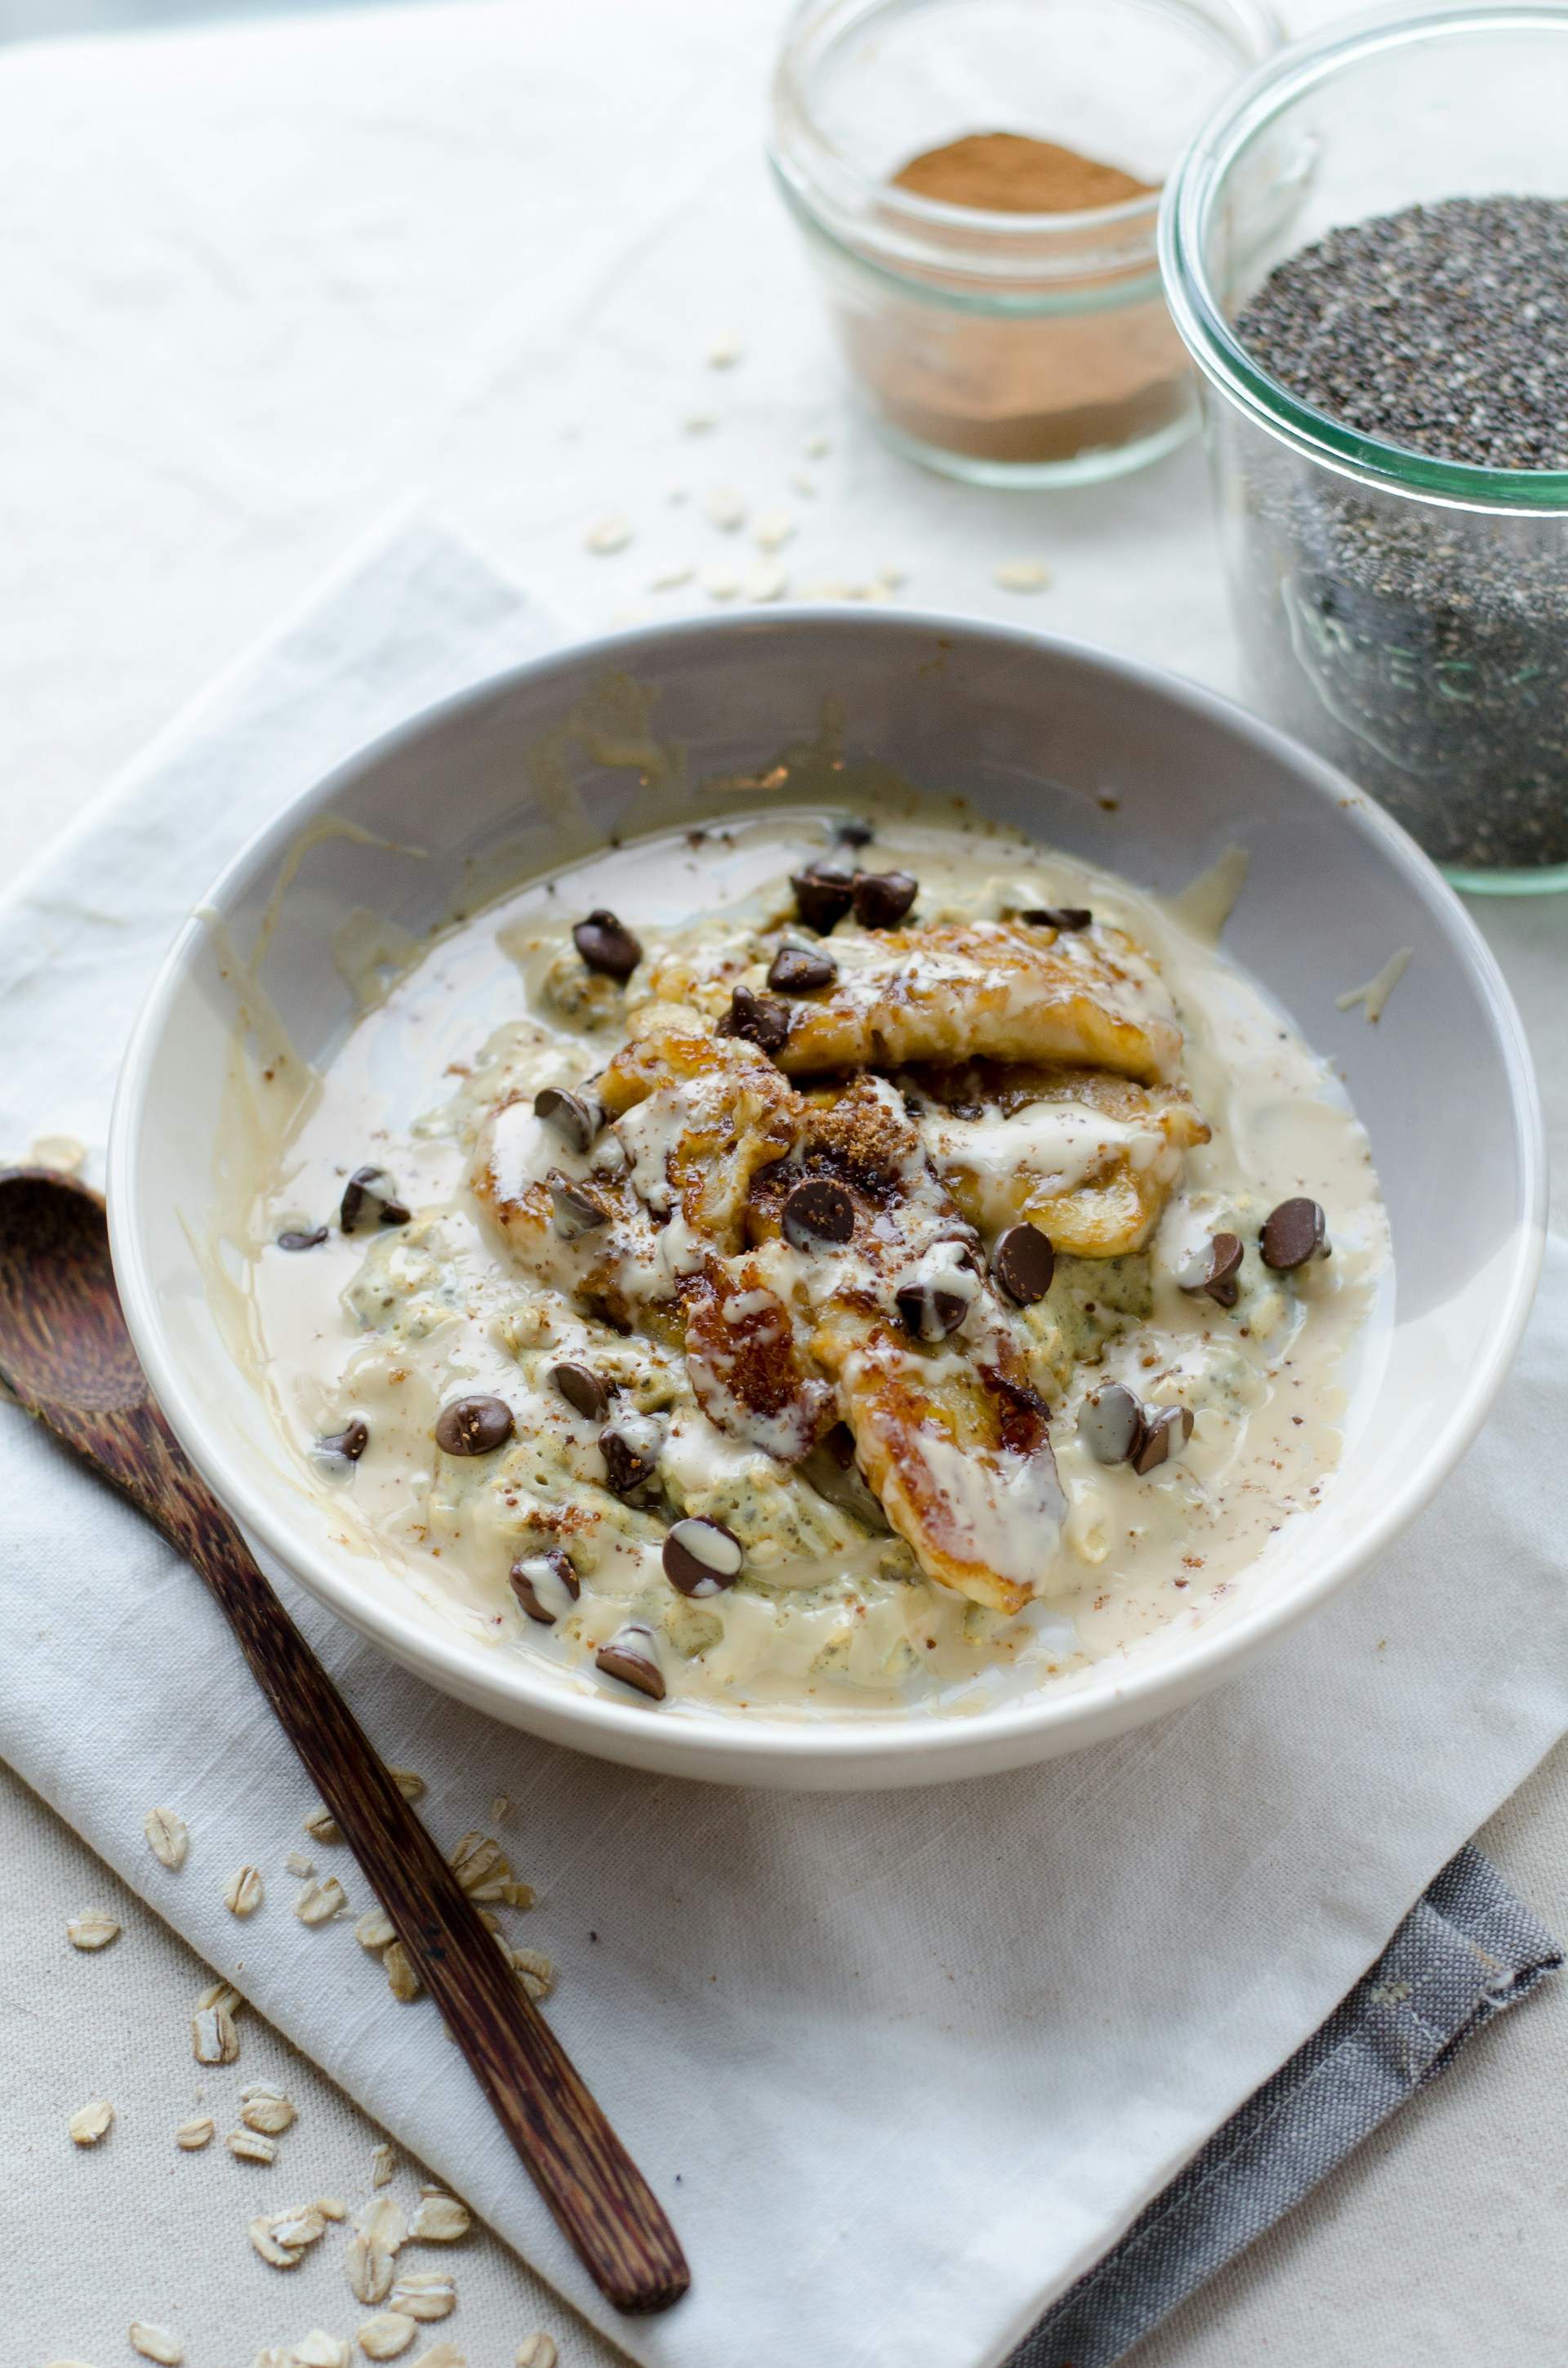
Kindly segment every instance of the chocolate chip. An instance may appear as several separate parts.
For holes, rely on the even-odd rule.
[[[606,1466],[609,1486],[618,1494],[626,1497],[645,1485],[653,1476],[658,1463],[658,1440],[651,1429],[647,1437],[610,1426],[600,1432],[598,1443]]]
[[[652,1631],[645,1622],[634,1622],[624,1624],[596,1654],[596,1666],[603,1672],[620,1680],[656,1701],[665,1699],[665,1686]]]
[[[491,1452],[505,1445],[515,1433],[514,1415],[505,1401],[491,1395],[471,1395],[454,1400],[442,1409],[434,1427],[437,1446],[452,1456],[470,1457]]]
[[[558,1134],[574,1153],[583,1154],[588,1150],[604,1123],[605,1113],[597,1099],[554,1087],[544,1088],[534,1097],[534,1113]]]
[[[609,1409],[611,1393],[608,1386],[598,1373],[585,1365],[564,1362],[551,1368],[550,1379],[562,1398],[584,1418],[602,1423]]]
[[[733,989],[730,1009],[719,1025],[718,1035],[747,1040],[771,1056],[779,1053],[790,1034],[790,1014],[787,1007],[769,996],[760,996],[742,985]]]
[[[568,1178],[561,1171],[551,1169],[547,1176],[546,1182],[551,1199],[555,1229],[563,1239],[572,1240],[606,1224],[609,1213],[596,1194],[585,1185]]]
[[[1006,1297],[1017,1305],[1029,1305],[1041,1300],[1050,1290],[1054,1269],[1054,1249],[1049,1238],[1033,1224],[1024,1222],[1007,1228],[994,1245],[990,1265],[991,1277]]]
[[[790,1190],[784,1202],[780,1219],[786,1241],[798,1249],[807,1250],[821,1243],[843,1246],[852,1238],[855,1223],[855,1203],[847,1189],[835,1178],[814,1178],[802,1180]]]
[[[328,1228],[324,1225],[310,1230],[286,1229],[277,1236],[277,1246],[287,1251],[297,1252],[308,1250],[323,1244],[328,1238]]]
[[[358,1463],[369,1443],[369,1434],[368,1427],[362,1417],[351,1417],[342,1432],[322,1438],[315,1442],[315,1452],[323,1459],[353,1464]]]
[[[1184,1406],[1165,1405],[1144,1407],[1142,1433],[1132,1457],[1133,1469],[1142,1476],[1162,1464],[1190,1439],[1194,1426],[1192,1412]]]
[[[858,850],[869,844],[875,835],[873,826],[863,819],[852,817],[837,823],[835,836],[840,843]]]
[[[790,882],[801,920],[821,934],[827,935],[850,909],[854,892],[854,876],[846,870],[826,862],[810,865],[791,877]]]
[[[918,882],[913,876],[899,871],[881,874],[858,872],[854,880],[852,902],[857,919],[867,928],[892,928],[905,917],[918,894]]]
[[[509,1580],[520,1606],[529,1619],[540,1624],[553,1624],[580,1596],[580,1580],[567,1554],[558,1547],[548,1547],[532,1555],[519,1557],[510,1565]]]
[[[1189,1258],[1179,1270],[1176,1279],[1180,1289],[1192,1295],[1206,1294],[1221,1307],[1234,1308],[1239,1296],[1238,1272],[1243,1259],[1243,1244],[1235,1235],[1222,1231]]]
[[[1062,932],[1074,932],[1085,929],[1093,924],[1093,915],[1091,909],[1074,907],[1044,907],[1027,910],[1019,916],[1025,923],[1031,926],[1048,927]]]
[[[362,1223],[401,1226],[410,1222],[411,1211],[397,1196],[394,1181],[384,1168],[366,1165],[353,1172],[345,1189],[340,1205],[339,1221],[343,1233],[351,1235]]]
[[[898,1287],[894,1299],[904,1326],[915,1338],[930,1344],[948,1337],[963,1324],[971,1301],[959,1292],[921,1278]]]
[[[787,994],[805,994],[831,985],[837,977],[837,964],[825,951],[784,946],[776,953],[768,970],[767,983],[769,987]]]
[[[1086,1396],[1079,1412],[1078,1431],[1095,1459],[1104,1464],[1112,1465],[1130,1461],[1140,1444],[1143,1428],[1143,1409],[1135,1394],[1119,1383],[1108,1383]]]
[[[664,1570],[673,1586],[687,1598],[704,1598],[733,1587],[744,1563],[744,1551],[740,1542],[724,1524],[703,1517],[688,1517],[675,1523],[665,1541],[662,1557]]]
[[[1269,1214],[1259,1234],[1263,1262],[1276,1271],[1293,1271],[1314,1258],[1330,1256],[1324,1212],[1314,1200],[1299,1196],[1281,1202]]]
[[[599,907],[574,927],[572,934],[577,951],[587,968],[622,981],[631,976],[642,958],[642,950],[637,939],[612,912]]]

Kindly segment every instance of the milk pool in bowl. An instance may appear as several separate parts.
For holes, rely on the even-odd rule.
[[[947,1193],[957,1210],[945,1272],[967,1301],[956,1332],[910,1333],[905,1354],[939,1375],[988,1323],[1014,1358],[1051,1485],[980,1508],[1008,1601],[934,1577],[918,1520],[877,1498],[839,1415],[855,1367],[841,1356],[810,1376],[812,1435],[782,1436],[694,1379],[681,1345],[681,1280],[662,1166],[671,1148],[630,1110],[579,1147],[533,1107],[548,1087],[583,1099],[651,1015],[650,975],[698,978],[682,1027],[717,1036],[737,984],[767,1002],[808,1006],[767,985],[778,949],[824,950],[844,981],[881,960],[888,935],[849,915],[821,934],[803,919],[790,877],[844,860],[843,815],[792,809],[606,850],[468,916],[375,979],[358,1025],[228,1176],[221,1228],[239,1263],[233,1342],[265,1396],[303,1486],[328,1504],[346,1541],[385,1564],[453,1629],[494,1653],[545,1663],[562,1686],[641,1704],[648,1714],[857,1720],[960,1715],[1067,1686],[1173,1623],[1202,1624],[1285,1525],[1307,1521],[1333,1481],[1352,1390],[1372,1387],[1393,1285],[1387,1227],[1365,1135],[1330,1069],[1216,943],[1236,876],[1221,875],[1172,901],[986,823],[916,807],[857,814],[874,827],[847,865],[919,883],[903,930],[1017,929],[1024,913],[1093,916],[1047,942],[1131,942],[1126,967],[1181,1031],[1171,1076],[1210,1134],[1178,1150],[1146,1113],[956,1093],[946,1064],[872,1063],[869,1087],[920,1173],[921,1223]],[[514,1198],[553,1178],[637,1205],[663,1238],[665,1304],[574,1290],[571,1232],[522,1258],[484,1185],[501,1144]],[[1047,1291],[1019,1304],[997,1278],[1020,1173],[1035,1177],[1078,1249],[1058,1249]],[[776,1229],[756,1250],[812,1357],[835,1247]],[[1259,1236],[1271,1210],[1306,1197],[1324,1211],[1328,1250],[1284,1271],[1265,1263]],[[1149,1237],[1103,1257],[1081,1231],[1112,1173],[1144,1199]],[[1170,1434],[1163,1456],[1108,1461],[1101,1405],[1133,1402]],[[627,981],[579,955],[573,928],[596,911],[617,916],[642,957]],[[512,1419],[504,1439],[453,1454],[437,1439],[443,1411],[466,1400],[496,1401]],[[1217,1235],[1243,1245],[1230,1295],[1192,1287]],[[650,1458],[646,1478],[617,1487],[609,1430]],[[668,1545],[676,1530],[726,1566],[706,1586]],[[896,1342],[899,1318],[889,1292],[878,1323]],[[563,1366],[598,1383],[563,1393]]]

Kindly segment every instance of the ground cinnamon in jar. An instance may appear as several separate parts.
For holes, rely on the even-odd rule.
[[[1149,229],[1138,227],[1042,234],[1040,273],[1017,275],[977,303],[972,256],[956,250],[950,277],[936,260],[909,274],[908,290],[843,323],[852,359],[892,431],[916,445],[1007,465],[1066,462],[1141,441],[1187,417],[1191,397],[1185,357],[1160,291]],[[1005,131],[967,134],[912,158],[892,176],[892,186],[923,199],[983,215],[1071,217],[1154,197],[1155,188],[1122,169],[1052,142]]]

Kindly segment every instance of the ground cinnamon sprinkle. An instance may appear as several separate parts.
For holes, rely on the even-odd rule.
[[[853,360],[892,429],[916,445],[1009,465],[1071,461],[1154,435],[1183,416],[1189,402],[1186,362],[1158,285],[1150,234],[1146,255],[1119,225],[1107,244],[1086,226],[1081,237],[1082,270],[1042,269],[1038,285],[1016,277],[996,308],[972,302],[973,280],[959,266],[951,278],[934,261],[917,275],[929,292],[952,289],[956,302],[911,290],[845,319],[844,329]],[[1126,171],[1052,142],[1005,131],[970,133],[909,159],[892,177],[892,186],[918,197],[993,215],[1078,214],[1154,196],[1154,188]]]
[[[998,212],[1074,212],[1117,204],[1154,192],[1152,186],[1113,165],[1103,164],[1055,142],[1010,132],[995,131],[967,135],[915,156],[893,176],[894,185],[934,201]]]

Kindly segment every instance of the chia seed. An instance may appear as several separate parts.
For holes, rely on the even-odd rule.
[[[1568,862],[1568,513],[1463,509],[1381,490],[1310,463],[1261,437],[1245,445],[1242,488],[1251,527],[1237,615],[1249,660],[1269,710],[1377,795],[1437,860],[1464,869],[1530,868]],[[1499,470],[1568,469],[1568,200],[1499,197],[1446,200],[1338,230],[1279,265],[1236,320],[1238,337],[1280,385],[1337,424],[1429,459]]]

